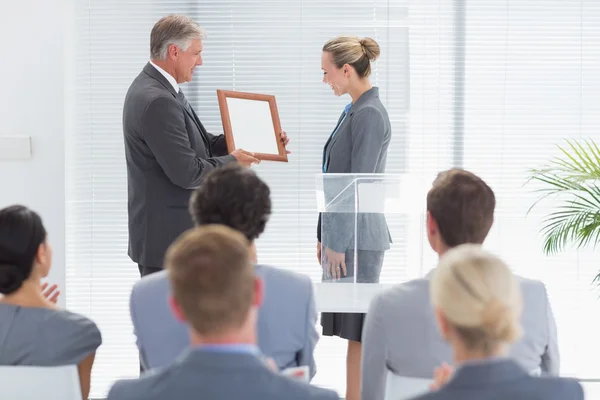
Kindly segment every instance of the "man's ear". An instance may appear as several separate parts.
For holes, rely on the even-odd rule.
[[[262,279],[257,276],[255,277],[254,286],[254,297],[253,306],[257,308],[259,308],[262,306],[264,298],[264,285]]]
[[[448,322],[446,318],[439,308],[436,307],[434,310],[435,318],[439,329],[442,336],[445,340],[448,340],[450,331],[450,327]]]
[[[181,322],[186,322],[186,319],[183,312],[181,308],[175,299],[173,295],[169,295],[168,300],[169,305],[172,312],[177,320]]]
[[[426,218],[426,227],[428,235],[432,237],[435,236],[438,231],[438,228],[437,223],[429,211],[427,211]]]

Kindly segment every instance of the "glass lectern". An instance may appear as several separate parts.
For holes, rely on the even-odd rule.
[[[318,234],[321,245],[321,264],[323,272],[321,283],[316,285],[318,311],[345,312],[366,312],[372,297],[381,290],[391,285],[421,276],[423,268],[424,222],[427,190],[431,187],[431,180],[427,181],[421,176],[406,174],[319,174],[316,178],[316,193],[319,216]]]

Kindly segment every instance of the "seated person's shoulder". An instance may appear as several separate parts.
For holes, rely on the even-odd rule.
[[[167,270],[164,270],[148,275],[137,281],[134,285],[132,291],[132,297],[149,293],[152,293],[156,291],[161,291],[165,290],[169,288],[168,272]]]
[[[558,399],[581,400],[584,398],[583,388],[577,380],[569,378],[549,377],[543,377],[539,378],[536,378],[536,383],[539,384],[543,392],[548,394],[547,398]]]
[[[520,284],[521,290],[523,297],[523,301],[526,308],[532,308],[536,309],[540,307],[548,307],[549,304],[549,300],[546,287],[544,283],[538,280],[530,279],[518,276],[517,275],[517,280]]]
[[[162,368],[156,368],[144,373],[139,379],[125,379],[115,382],[108,393],[107,400],[128,400],[164,398],[164,393],[168,392],[169,379],[172,375],[174,369],[167,367]]]
[[[273,384],[273,388],[277,388],[277,393],[286,393],[286,398],[290,400],[310,399],[327,400],[339,400],[339,396],[336,392],[305,383],[305,382],[293,379],[285,376],[277,375],[277,384]]]
[[[312,286],[312,282],[308,276],[291,271],[271,266],[261,265],[257,267],[257,273],[263,280],[266,285],[274,285],[296,292],[302,292],[308,294],[312,293],[313,288]]]
[[[423,300],[429,305],[429,280],[419,278],[396,285],[379,293],[374,299],[372,303],[372,309],[377,310],[398,309],[402,308],[405,304],[412,304],[413,307],[416,302]]]
[[[530,291],[540,293],[546,293],[546,289],[545,285],[542,281],[534,279],[527,278],[520,276],[515,276],[520,285],[523,291]]]
[[[79,314],[64,310],[50,310],[39,325],[38,334],[40,339],[39,343],[41,347],[39,350],[46,355],[48,359],[52,359],[56,361],[56,365],[78,364],[101,345],[102,341],[102,337],[100,331],[95,323],[89,319]]]

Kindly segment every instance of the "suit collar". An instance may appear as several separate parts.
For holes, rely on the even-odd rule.
[[[149,62],[144,66],[143,72],[156,80],[160,83],[176,97],[178,92],[174,89],[173,85],[169,82],[165,76]]]
[[[194,348],[190,347],[183,352],[174,365],[179,365],[185,368],[191,367],[202,368],[227,368],[250,369],[263,368],[268,369],[265,358],[260,354],[252,354],[248,352],[230,351],[223,351],[205,350],[200,347]]]
[[[175,78],[170,74],[159,66],[154,63],[151,61],[148,62],[166,79],[173,88],[176,93],[178,93],[180,89],[178,84]]]
[[[362,105],[369,100],[375,98],[379,98],[379,91],[378,87],[375,87],[375,86],[370,89],[364,92],[356,101],[352,106],[351,110],[350,111],[352,115],[353,110]]]
[[[456,370],[452,379],[448,382],[447,387],[450,389],[487,386],[496,384],[505,383],[522,379],[529,377],[526,371],[515,362],[505,358],[501,358],[479,363],[469,363],[462,365]]]

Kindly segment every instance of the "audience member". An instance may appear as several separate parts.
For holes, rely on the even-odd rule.
[[[102,339],[97,326],[87,318],[64,310],[59,310],[55,304],[58,293],[53,286],[43,292],[45,285],[41,285],[40,280],[48,275],[51,266],[52,254],[45,229],[39,214],[23,206],[15,205],[0,210],[0,292],[3,296],[0,301],[0,365],[47,366],[78,365],[83,397],[87,399],[90,388],[90,376],[96,349],[101,345]]]
[[[391,371],[401,376],[417,378],[431,378],[434,366],[451,361],[451,349],[438,332],[430,300],[430,290],[432,271],[422,279],[418,279],[399,285],[380,294],[372,301],[364,327],[362,369],[362,399],[383,400],[385,392],[387,372]],[[427,196],[427,215],[426,230],[431,247],[440,256],[453,247],[467,243],[480,244],[484,241],[494,221],[495,196],[492,190],[483,180],[471,173],[460,169],[452,169],[439,174]],[[538,281],[519,278],[524,297],[524,308],[523,317],[524,337],[510,348],[509,354],[520,363],[529,372],[541,372],[557,375],[559,370],[559,359],[555,323],[544,284]]]
[[[485,399],[544,400],[579,400],[584,398],[582,387],[576,380],[552,377],[534,377],[524,368],[505,356],[507,344],[514,342],[521,334],[519,319],[522,308],[522,297],[519,284],[505,263],[498,258],[484,251],[477,245],[462,245],[445,253],[431,280],[431,297],[437,323],[443,337],[451,346],[455,371],[446,364],[435,370],[435,382],[432,388],[438,390],[421,396],[418,400],[481,400]]]
[[[309,366],[311,378],[316,370],[313,352],[319,337],[316,328],[317,315],[312,284],[309,278],[299,274],[264,265],[256,265],[255,272],[265,283],[265,298],[258,317],[258,342],[262,353],[274,360],[280,369],[299,366]],[[229,164],[208,173],[202,184],[194,193],[190,202],[190,210],[196,225],[219,224],[228,226],[242,233],[249,240],[252,262],[257,263],[256,249],[254,242],[264,230],[271,211],[270,189],[252,170],[237,164]],[[168,272],[162,271],[142,279],[134,286],[130,301],[131,315],[142,360],[147,369],[170,364],[189,344],[186,326],[175,319],[168,307],[167,300],[169,295]]]
[[[197,397],[212,399],[298,400],[303,399],[339,400],[336,393],[283,376],[269,368],[257,345],[257,318],[263,295],[262,280],[256,276],[250,254],[250,243],[241,233],[222,225],[211,225],[193,229],[180,236],[167,252],[166,261],[172,292],[169,300],[175,316],[189,325],[190,347],[169,366],[146,373],[140,379],[120,381],[115,384],[108,395],[108,400],[147,399],[165,399],[176,400]]]

